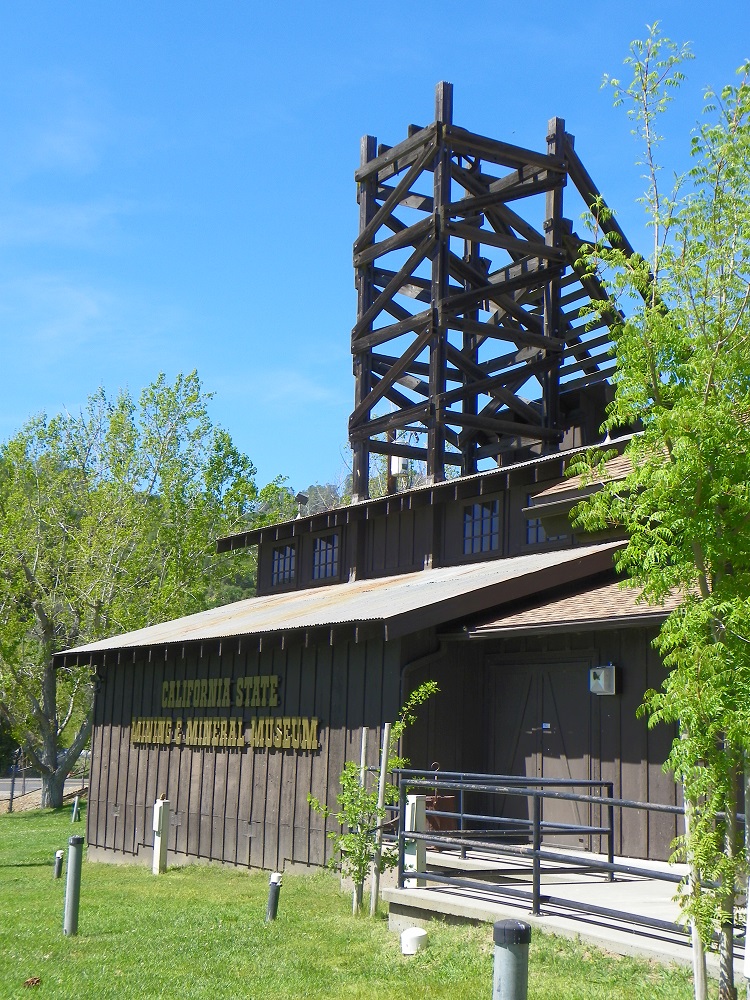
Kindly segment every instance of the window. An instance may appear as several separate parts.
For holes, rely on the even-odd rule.
[[[463,527],[463,555],[469,555],[492,551],[499,549],[499,501],[495,500],[472,504],[464,508]]]
[[[543,526],[540,518],[528,518],[526,524],[526,545],[533,545],[540,544],[544,542],[556,542],[561,541],[567,538],[567,534],[560,534],[552,536],[547,535]],[[529,494],[526,499],[526,506],[531,506],[532,500],[532,496]]]
[[[295,575],[296,550],[294,544],[288,544],[274,547],[272,553],[272,586],[279,586],[285,584],[294,582]]]
[[[335,533],[330,535],[314,538],[312,580],[318,580],[337,577],[339,573],[339,535]]]

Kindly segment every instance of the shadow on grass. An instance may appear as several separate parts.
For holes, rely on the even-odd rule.
[[[42,861],[38,862],[8,862],[4,863],[0,862],[0,868],[24,868],[47,867],[51,869],[55,866],[48,861]]]

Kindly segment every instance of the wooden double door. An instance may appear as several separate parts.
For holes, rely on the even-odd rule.
[[[600,769],[593,722],[596,711],[588,686],[589,659],[518,663],[490,660],[486,665],[485,683],[487,720],[486,769],[489,773],[539,778],[586,780],[599,778]],[[590,825],[593,820],[599,822],[599,808],[568,800],[548,798],[543,803],[543,821],[552,824]],[[509,818],[532,819],[532,802],[525,796],[495,796],[494,815]],[[545,843],[574,848],[599,849],[599,839],[585,834],[551,834],[545,834]],[[586,787],[559,790],[587,794]]]

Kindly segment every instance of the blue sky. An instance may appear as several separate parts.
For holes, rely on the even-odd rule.
[[[603,73],[620,74],[629,43],[656,19],[674,40],[691,41],[696,55],[668,122],[667,159],[684,164],[690,129],[701,111],[703,85],[727,83],[750,52],[750,8],[746,0],[564,4],[538,0],[536,4],[416,2],[369,4],[294,0],[284,5],[192,0],[113,3],[39,1],[4,5],[0,11],[0,325],[4,365],[0,438],[7,438],[32,412],[77,409],[96,387],[139,389],[163,370],[170,376],[197,368],[207,388],[216,394],[212,413],[254,461],[261,483],[283,473],[295,489],[340,478],[353,388],[348,338],[356,315],[350,247],[356,235],[357,209],[353,177],[364,132],[392,145],[405,137],[407,124],[433,120],[434,86],[441,78],[454,83],[455,123],[499,139],[543,149],[547,119],[560,115],[576,138],[576,148],[634,243],[645,245],[644,222],[635,202],[642,188],[629,123],[599,86]]]

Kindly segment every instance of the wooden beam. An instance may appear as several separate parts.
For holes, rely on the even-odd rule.
[[[391,194],[375,213],[370,221],[359,234],[354,244],[354,252],[359,252],[367,245],[383,223],[384,218],[390,215],[393,208],[398,204],[400,199],[411,187],[425,167],[434,157],[435,150],[434,145],[430,143],[394,189]]]
[[[398,357],[390,355],[379,354],[373,354],[373,365],[382,363],[385,367],[389,366],[397,361]],[[409,371],[416,374],[424,376],[429,375],[429,365],[425,362],[412,362],[409,367]],[[425,315],[424,313],[419,315]]]
[[[356,171],[354,176],[357,183],[370,179],[374,174],[378,174],[383,168],[392,166],[396,162],[411,154],[419,156],[422,148],[434,138],[436,127],[433,123],[414,135],[404,140],[381,155],[376,157],[364,164]]]
[[[360,267],[367,264],[381,256],[409,245],[414,246],[427,235],[433,233],[434,227],[434,221],[431,216],[411,226],[405,227],[392,236],[372,245],[359,253],[354,253],[353,262],[355,267]]]
[[[369,324],[385,306],[385,302],[389,301],[416,268],[432,251],[435,245],[435,241],[432,237],[428,237],[418,246],[403,266],[389,282],[362,317],[358,321],[354,328],[354,334],[357,338],[361,333],[365,332]]]
[[[604,233],[609,237],[612,246],[621,250],[631,257],[635,252],[620,226],[602,198],[599,190],[588,173],[574,148],[572,138],[566,134],[564,144],[564,155],[567,161],[568,173],[590,211],[597,216],[599,225]],[[603,208],[605,212],[606,218],[600,218],[599,212]]]
[[[432,334],[432,330],[428,327],[420,333],[395,364],[391,367],[386,375],[382,376],[370,392],[352,412],[351,419],[357,424],[386,393],[406,370],[410,362],[416,358],[427,345]]]
[[[561,183],[547,191],[545,200],[546,218],[544,225],[545,233],[545,242],[549,247],[566,252],[561,244],[564,233],[563,221],[563,186],[565,179]],[[557,339],[561,336],[560,273],[556,273],[545,283],[543,298],[543,312],[544,334],[551,339]],[[546,428],[557,429],[559,424],[559,376],[560,352],[549,355],[554,362],[546,373],[543,389],[544,421]],[[554,157],[564,157],[565,123],[563,119],[555,117],[548,122],[547,135],[547,154]]]
[[[461,390],[454,390],[454,392],[462,392],[463,396],[455,397],[465,399],[467,395],[489,394],[499,399],[522,418],[532,423],[540,423],[541,419],[537,411],[503,387],[503,375],[488,376],[482,368],[449,343],[447,347],[447,356],[456,366],[466,372],[470,377],[471,381],[465,382]]]
[[[544,242],[544,235],[510,209],[507,205],[497,202],[494,206],[483,209],[488,221],[497,232],[501,231],[503,227],[512,228],[521,236],[532,241]],[[477,196],[483,196],[489,194],[489,187],[476,175],[452,162],[452,177],[468,191]]]
[[[521,257],[528,257],[544,258],[557,261],[564,261],[568,258],[563,248],[551,247],[542,242],[530,242],[472,226],[459,222],[448,221],[445,227],[450,234],[483,244],[507,250]]]
[[[402,294],[414,299],[427,302],[431,301],[431,284],[430,279],[410,274],[396,291],[396,294]],[[373,280],[375,284],[385,287],[392,279],[397,272],[384,268],[373,268]]]
[[[425,397],[429,397],[429,390],[428,383],[413,374],[413,362],[411,362],[405,372],[396,379],[397,384]],[[380,376],[386,375],[390,369],[390,365],[379,362],[373,361],[373,371]]]
[[[580,388],[587,385],[596,384],[608,380],[614,373],[616,365],[616,359],[608,359],[609,363],[609,367],[599,369],[595,372],[586,375],[570,381],[565,381],[561,383],[561,390],[568,391]]]
[[[392,442],[377,440],[370,441],[370,450],[377,453],[409,458],[419,461],[426,462],[427,454],[427,450],[414,445],[401,444],[397,442]],[[446,450],[445,459],[446,463],[458,466],[461,462],[461,457],[457,454]]]
[[[552,362],[549,358],[541,358],[508,372],[489,377],[473,384],[472,389],[477,394],[493,396],[498,406],[507,404],[501,399],[498,390],[503,386],[510,385],[514,386],[521,385],[530,378],[547,371]],[[450,390],[443,394],[442,401],[447,405],[461,400],[465,387],[460,389]],[[484,407],[483,411],[494,408],[492,403]]]
[[[355,440],[361,440],[394,429],[401,429],[413,421],[424,422],[429,416],[430,404],[426,402],[368,421],[358,426],[352,424],[350,417],[350,439]]]
[[[560,432],[537,425],[530,425],[525,423],[470,414],[454,413],[446,410],[446,421],[471,429],[499,435],[520,435],[540,440],[560,440]]]
[[[450,126],[446,131],[446,136],[454,153],[467,153],[480,156],[484,160],[511,167],[522,167],[531,164],[541,168],[562,174],[565,170],[565,161],[560,157],[553,157],[531,150],[486,137],[456,126]]]
[[[352,442],[352,496],[354,501],[366,499],[369,495],[369,451],[365,441]],[[355,379],[355,407],[369,393],[372,384],[371,355],[368,349],[357,351],[353,359],[353,367]],[[365,267],[357,271],[355,280],[357,291],[357,313],[358,321],[372,306],[373,288],[371,268]],[[372,178],[362,182],[358,187],[359,219],[360,230],[367,226],[376,208],[374,193],[376,181]],[[374,136],[366,136],[361,139],[360,158],[362,166],[371,162],[375,154],[377,142]],[[361,324],[360,334],[372,329],[372,320]]]
[[[408,333],[420,331],[431,319],[431,310],[425,310],[413,315],[409,315],[408,319],[376,329],[370,333],[358,337],[352,336],[352,351],[356,353],[361,350],[366,350]]]
[[[399,201],[399,206],[405,207],[426,212],[431,214],[433,210],[433,200],[431,196],[427,195],[423,195],[417,192],[410,191]],[[387,185],[382,184],[378,186],[377,198],[382,201],[386,200],[395,189]]]
[[[563,352],[563,361],[568,358],[573,356],[578,357],[582,345],[589,351],[611,344],[611,337],[608,330],[607,333],[584,341],[577,337],[577,342],[565,348]]]
[[[462,216],[494,209],[511,201],[525,199],[546,191],[559,184],[559,174],[544,171],[535,171],[531,177],[523,181],[518,180],[515,173],[491,182],[486,194],[470,196],[448,205],[448,213],[451,217]]]
[[[444,323],[444,303],[450,292],[449,239],[443,228],[443,206],[450,201],[451,177],[450,168],[452,149],[445,135],[452,125],[453,111],[453,86],[443,81],[436,88],[435,114],[437,126],[436,140],[437,150],[433,173],[433,198],[437,243],[436,252],[432,258],[431,281],[431,303],[433,314],[429,347],[429,384],[430,394],[436,405],[430,407],[427,419],[427,452],[426,475],[428,483],[441,482],[445,477],[445,430],[440,406],[436,403],[446,389],[446,351],[447,333]]]

